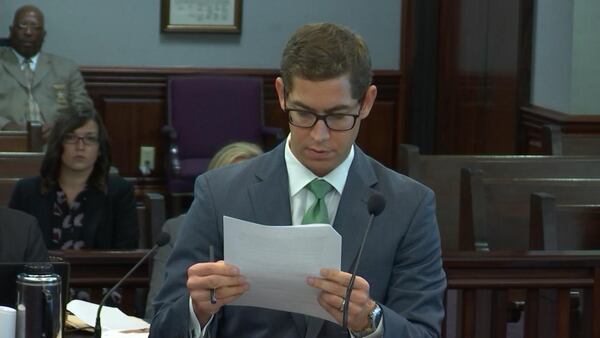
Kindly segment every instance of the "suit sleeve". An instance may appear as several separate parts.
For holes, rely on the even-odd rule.
[[[119,177],[113,180],[115,192],[112,198],[113,222],[113,231],[112,248],[117,249],[133,249],[138,248],[139,238],[139,230],[138,225],[136,204],[132,187],[130,183]]]
[[[47,249],[42,237],[42,235],[36,219],[32,217],[28,229],[27,244],[25,252],[25,261],[32,262],[45,262],[49,261],[49,257]]]
[[[155,313],[150,330],[150,337],[188,337],[190,328],[189,293],[186,286],[187,278],[187,269],[193,264],[208,261],[208,244],[215,244],[215,253],[216,257],[222,257],[221,221],[217,220],[217,213],[210,193],[208,184],[205,176],[201,175],[196,179],[194,200],[186,216],[176,242],[172,253],[167,262],[164,286],[159,292],[154,302]],[[215,337],[215,328],[217,324],[219,315],[215,315],[209,331],[213,330],[210,336]]]
[[[384,338],[403,337],[441,337],[441,323],[444,315],[443,296],[446,286],[446,280],[442,265],[440,240],[435,213],[435,202],[433,193],[427,189],[415,212],[405,238],[395,254],[395,261],[386,303],[382,306],[384,322]],[[385,304],[388,304],[397,310],[393,310]]]
[[[93,108],[93,103],[87,92],[85,88],[85,83],[82,75],[76,64],[70,72],[69,77],[69,95],[72,106],[79,107],[83,109],[88,108]]]

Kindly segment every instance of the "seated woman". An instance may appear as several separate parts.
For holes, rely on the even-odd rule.
[[[154,312],[152,301],[164,283],[164,273],[166,262],[175,244],[179,230],[185,217],[185,213],[174,218],[169,219],[163,224],[162,231],[170,234],[170,242],[158,249],[157,253],[153,259],[153,264],[150,288],[147,299],[145,317],[148,322],[152,319]],[[209,164],[207,170],[215,169],[227,165],[237,163],[260,155],[264,152],[258,145],[248,142],[234,142],[223,147],[214,155]]]
[[[138,247],[138,231],[136,207],[132,186],[118,175],[109,175],[111,160],[111,151],[107,133],[100,117],[94,110],[71,113],[56,121],[48,141],[48,147],[43,160],[40,172],[41,176],[22,179],[17,184],[12,194],[9,205],[12,209],[17,209],[36,217],[40,226],[45,243],[49,250],[72,249],[133,249]]]

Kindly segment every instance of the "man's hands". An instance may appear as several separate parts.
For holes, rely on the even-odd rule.
[[[309,277],[307,280],[308,285],[322,290],[318,298],[319,304],[339,322],[341,326],[343,317],[343,304],[347,286],[351,278],[351,274],[333,269],[321,269],[321,278]],[[348,311],[348,327],[353,331],[364,331],[370,324],[368,317],[369,313],[375,308],[376,304],[369,296],[369,285],[367,281],[361,277],[356,276],[349,302]]]
[[[188,270],[187,288],[191,297],[195,314],[202,326],[206,324],[214,313],[218,312],[222,306],[231,302],[238,298],[249,289],[249,285],[246,281],[244,276],[240,275],[239,269],[235,266],[228,264],[222,261],[211,263],[199,263],[191,266]],[[217,301],[216,304],[211,304],[210,297],[211,289],[215,289]]]

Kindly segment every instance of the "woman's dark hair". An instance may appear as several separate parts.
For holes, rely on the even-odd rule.
[[[50,134],[45,155],[41,166],[40,175],[42,179],[42,192],[46,192],[58,186],[58,181],[62,164],[63,144],[66,135],[81,127],[89,121],[95,121],[98,127],[98,157],[95,162],[93,170],[87,181],[88,185],[94,186],[102,191],[106,191],[106,187],[111,161],[111,150],[107,132],[105,127],[99,114],[92,109],[85,110],[76,110],[63,116],[56,121]]]

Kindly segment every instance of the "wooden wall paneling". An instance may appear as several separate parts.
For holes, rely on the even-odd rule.
[[[400,67],[403,77],[399,95],[402,102],[402,111],[408,113],[400,113],[399,116],[407,115],[405,121],[398,121],[397,131],[407,134],[402,139],[418,146],[423,153],[431,153],[434,148],[435,139],[437,80],[438,73],[437,60],[438,48],[439,0],[403,0],[402,4],[401,51],[401,62]],[[404,142],[397,140],[397,145]]]
[[[531,57],[532,0],[482,1],[466,0],[440,1],[438,100],[436,153],[481,154],[513,153],[517,152],[518,107],[528,101]]]
[[[162,177],[163,173],[163,157],[164,147],[160,131],[161,127],[166,124],[166,116],[163,111],[164,101],[156,99],[143,99],[145,100],[104,98],[104,110],[103,115],[112,143],[113,162],[123,176],[132,177],[140,175],[139,166],[140,146],[155,146],[155,167],[152,176]]]

